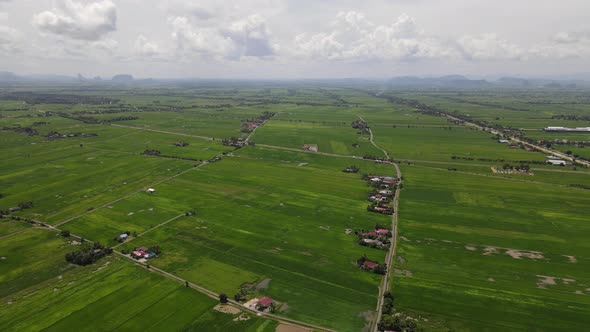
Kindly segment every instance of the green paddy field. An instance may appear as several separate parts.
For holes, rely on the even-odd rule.
[[[590,323],[590,223],[590,169],[578,165],[548,166],[545,154],[501,143],[491,134],[391,101],[390,97],[416,101],[493,126],[516,130],[529,139],[584,158],[586,149],[569,141],[590,142],[590,134],[547,134],[543,126],[589,126],[590,102],[582,90],[562,94],[533,91],[425,91],[396,90],[370,84],[279,84],[268,86],[244,82],[227,85],[163,86],[89,86],[5,88],[0,95],[0,209],[4,211],[30,201],[33,207],[7,213],[0,221],[0,331],[147,331],[284,331],[286,318],[303,330],[372,331],[375,325],[381,276],[357,268],[357,259],[361,256],[384,263],[387,251],[359,245],[353,230],[373,230],[377,223],[391,229],[392,217],[367,211],[369,187],[361,174],[396,176],[394,167],[362,158],[369,156],[384,158],[383,148],[400,166],[403,178],[390,284],[396,312],[414,318],[421,331],[585,331]],[[279,307],[273,316],[259,316],[236,304],[237,313],[224,313],[214,309],[219,302],[215,295],[223,293],[231,299],[246,287],[247,299],[271,296]],[[62,238],[60,230],[114,248],[116,252],[86,267],[66,263],[64,255],[79,248],[76,237]],[[146,263],[170,275],[160,273],[122,255],[139,247],[160,246],[161,254]],[[491,172],[506,165],[530,165],[530,174],[503,174]],[[252,133],[240,129],[265,112],[276,113]],[[351,127],[352,121],[366,119],[373,136]],[[239,150],[222,142],[231,137],[249,140]],[[352,164],[361,168],[358,174],[341,172]],[[317,145],[318,152],[303,152],[303,144]],[[123,244],[115,239],[126,231],[131,235]],[[186,287],[180,280],[200,287]]]

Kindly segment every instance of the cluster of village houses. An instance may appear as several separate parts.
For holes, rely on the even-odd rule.
[[[244,302],[244,306],[253,310],[257,310],[263,312],[274,312],[276,304],[274,300],[270,297],[263,297],[259,299],[258,298],[254,298],[245,303]]]
[[[394,177],[384,176],[367,175],[366,180],[373,189],[368,195],[368,201],[372,203],[367,207],[367,211],[391,215],[394,213],[391,204],[394,194],[393,190],[399,182],[399,179]]]
[[[132,257],[139,260],[140,259],[150,259],[156,257],[157,257],[157,253],[154,252],[145,247],[137,247],[139,248],[135,248],[135,250],[130,253],[131,257]]]
[[[383,228],[379,224],[375,229],[375,230],[367,232],[363,231],[355,231],[355,233],[359,239],[359,244],[365,246],[381,249],[386,249],[390,246],[392,238],[392,233],[387,229]]]

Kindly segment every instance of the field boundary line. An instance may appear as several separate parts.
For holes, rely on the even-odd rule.
[[[145,190],[150,187],[158,185],[173,179],[188,172],[192,170],[197,169],[206,165],[210,163],[205,161],[195,167],[191,167],[174,175],[169,177],[150,184],[116,199],[91,210],[87,211],[65,220],[55,224],[54,226],[58,227],[77,219],[83,216],[94,212],[105,207],[118,202],[129,197]]]
[[[212,141],[216,140],[220,140],[219,138],[211,137],[196,135],[187,134],[175,132],[161,130],[144,128],[140,127],[123,125],[117,124],[109,124],[112,126],[127,128],[138,130],[154,132],[166,134],[182,136],[196,138]]]
[[[154,271],[164,276],[177,281],[188,286],[188,287],[196,290],[212,299],[219,300],[219,294],[199,285],[190,282],[182,278],[164,270],[136,260],[131,257],[113,249],[113,252],[126,259],[129,260],[137,265],[144,266],[149,270]],[[239,309],[253,313],[260,317],[270,318],[281,323],[283,323],[320,331],[329,332],[338,332],[331,329],[284,317],[269,313],[262,313],[256,310],[245,307],[242,304],[231,299],[228,299],[228,304]],[[59,233],[62,231],[56,226],[50,225],[44,222],[36,221],[41,225],[46,227],[46,229],[55,231]],[[70,233],[70,236],[76,238],[81,239],[83,237]],[[91,241],[89,239],[85,238],[87,241]]]
[[[114,246],[114,247],[111,248],[116,248],[122,245],[130,242],[142,236],[148,232],[149,232],[167,224],[181,217],[186,216],[185,212],[174,217],[156,225],[155,226],[144,231],[135,236],[128,241],[123,242]]]
[[[395,191],[393,202],[393,206],[392,223],[391,227],[393,234],[393,241],[386,255],[385,263],[387,267],[386,273],[383,275],[379,291],[377,305],[377,316],[373,323],[372,331],[378,332],[378,323],[381,321],[383,305],[383,299],[384,295],[390,288],[390,284],[389,282],[393,268],[393,256],[394,258],[397,244],[397,237],[398,233],[397,229],[399,212],[398,214],[399,199],[401,191],[400,187],[401,183],[402,174],[397,162],[392,162],[393,167],[394,166],[397,178],[400,179]],[[371,142],[373,146],[382,151],[387,159],[391,159],[389,153],[374,142],[374,136],[370,127],[368,127]],[[357,114],[360,120],[368,124],[369,123]]]

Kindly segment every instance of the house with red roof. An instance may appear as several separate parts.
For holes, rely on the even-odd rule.
[[[274,300],[270,297],[263,297],[257,302],[256,307],[259,310],[263,310],[273,305],[274,304]]]
[[[375,232],[379,234],[386,234],[390,231],[386,229],[377,229]]]
[[[379,263],[370,261],[369,260],[365,260],[363,263],[363,267],[367,269],[371,270],[379,266]]]

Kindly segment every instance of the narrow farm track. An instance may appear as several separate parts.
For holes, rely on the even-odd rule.
[[[210,163],[204,162],[195,167],[191,167],[174,175],[169,177],[150,184],[139,189],[124,195],[114,200],[99,206],[99,207],[93,209],[82,213],[75,216],[67,219],[55,224],[55,227],[58,227],[70,222],[90,213],[118,202],[140,192],[147,190],[147,188],[155,186],[168,181],[186,173],[192,170],[197,169],[206,165]]]
[[[383,296],[389,289],[393,263],[393,256],[394,258],[397,243],[398,227],[398,211],[401,180],[396,188],[393,203],[392,226],[393,238],[393,242],[388,251],[385,259],[385,263],[387,266],[386,274],[383,276],[379,290],[377,306],[377,315],[372,328],[374,332],[378,332],[378,324],[382,316],[382,308]],[[391,159],[389,153],[374,142],[374,136],[372,131],[369,126],[370,141],[373,146],[382,151],[387,159]],[[398,164],[394,162],[393,165],[398,179],[401,179],[402,174]],[[360,115],[356,115],[363,121],[366,122]]]
[[[539,150],[545,153],[548,153],[559,157],[562,159],[570,161],[581,165],[585,167],[590,167],[590,162],[584,160],[576,159],[562,152],[525,141],[513,136],[508,136],[509,139],[514,142],[523,144]],[[477,124],[467,121],[460,119],[449,114],[443,114],[448,118],[457,121],[462,122],[472,127],[477,128],[481,130],[487,131],[493,134],[504,134],[499,131],[495,129],[488,127],[481,126]]]
[[[127,255],[126,255],[119,251],[113,250],[114,253],[124,258],[129,260],[137,265],[142,266],[165,277],[176,281],[213,299],[218,300],[220,294],[198,285],[187,281],[180,277],[169,272],[138,261]],[[280,323],[306,329],[311,329],[315,331],[336,332],[335,330],[303,322],[269,313],[261,313],[256,310],[248,308],[233,300],[228,299],[228,304],[239,309],[264,317],[272,319]],[[61,232],[60,228],[39,221],[35,221],[50,230]],[[180,215],[162,223],[152,229],[176,219],[183,215]],[[70,236],[78,239],[82,239],[82,237],[71,233]]]
[[[182,136],[194,138],[196,138],[208,140],[219,140],[219,138],[208,137],[206,136],[194,135],[167,131],[152,129],[143,128],[139,127],[123,125],[115,124],[109,124],[112,126],[126,128],[134,129],[137,130],[154,132],[168,134]]]
[[[172,218],[154,226],[147,230],[138,234],[138,235],[128,240],[113,247],[114,248],[116,248],[125,243],[128,243],[133,240],[140,237],[145,234],[149,232],[167,224],[185,215],[186,214],[182,213]]]
[[[316,152],[303,150],[301,149],[278,146],[263,144],[256,144],[256,146],[264,147],[268,148],[277,149],[296,152],[305,153],[328,156],[333,157],[344,158],[348,158],[360,160],[366,160],[361,157],[348,155],[343,155],[330,153],[322,152]]]

